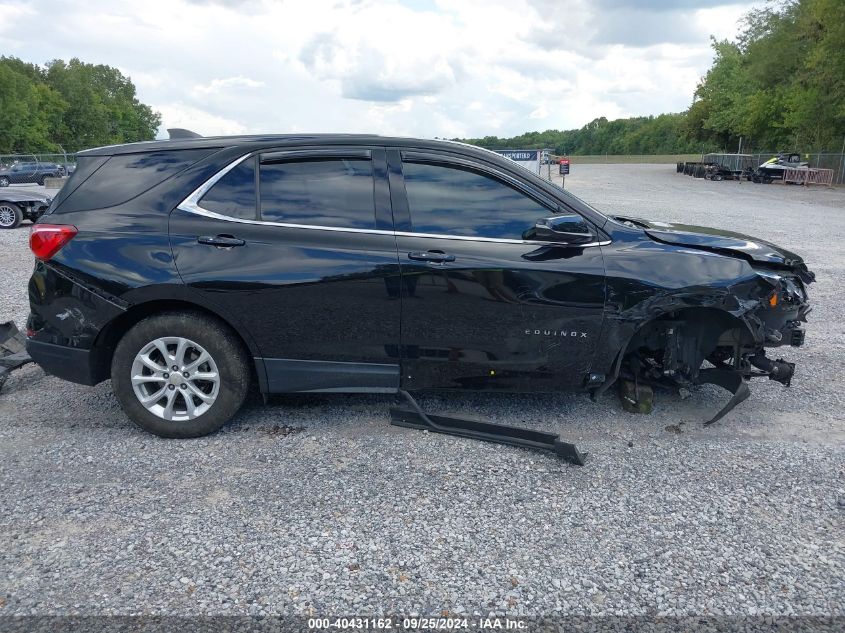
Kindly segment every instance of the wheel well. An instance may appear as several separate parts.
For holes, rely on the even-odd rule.
[[[716,350],[728,347],[738,351],[744,346],[754,343],[754,338],[746,323],[734,315],[715,308],[692,307],[665,313],[642,325],[631,338],[622,357],[629,361],[636,360],[629,369],[638,374],[638,367],[645,368],[648,363],[641,363],[645,356],[656,362],[657,368],[651,366],[652,374],[656,376],[654,369],[659,369],[665,376],[683,380],[695,377],[703,361],[713,355]]]
[[[180,311],[188,311],[198,313],[221,323],[233,333],[242,346],[244,351],[251,360],[255,356],[241,333],[223,318],[209,309],[200,306],[187,301],[167,299],[150,301],[134,306],[108,323],[100,332],[93,345],[104,351],[99,368],[99,379],[104,380],[109,377],[112,356],[115,348],[122,337],[129,329],[146,317],[165,312]],[[257,380],[254,363],[249,363],[253,380]]]
[[[716,308],[696,307],[690,307],[664,313],[641,325],[631,338],[628,345],[629,350],[640,339],[648,334],[651,330],[658,329],[667,321],[680,321],[688,324],[693,327],[715,329],[721,333],[737,328],[741,332],[750,334],[748,327],[742,320],[727,312]]]

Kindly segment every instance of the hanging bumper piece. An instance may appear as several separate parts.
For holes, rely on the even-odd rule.
[[[391,425],[458,436],[473,439],[552,452],[560,458],[575,465],[584,465],[588,453],[579,451],[574,444],[561,441],[558,435],[527,429],[465,419],[426,414],[411,395],[406,390],[399,390],[399,394],[407,401],[411,408],[391,407]]]
[[[25,347],[26,342],[24,336],[18,329],[13,321],[0,324],[0,390],[12,371],[32,361]]]
[[[720,411],[712,418],[704,423],[704,427],[710,425],[718,421],[739,404],[748,398],[750,394],[750,390],[741,373],[737,371],[719,368],[709,368],[701,371],[695,384],[713,384],[721,387],[732,393],[732,397]]]

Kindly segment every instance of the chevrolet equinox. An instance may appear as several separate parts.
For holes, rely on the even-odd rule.
[[[47,373],[88,386],[108,379],[125,413],[145,430],[166,437],[197,437],[217,430],[237,413],[253,380],[262,394],[285,392],[348,392],[393,393],[426,389],[539,392],[582,390],[597,395],[619,380],[679,389],[710,381],[733,392],[735,402],[747,396],[747,379],[764,376],[788,385],[795,365],[766,357],[765,347],[802,345],[808,304],[806,286],[815,279],[799,256],[767,242],[731,232],[603,214],[567,192],[492,152],[453,142],[357,135],[291,135],[174,139],[91,149],[79,154],[78,168],[31,231],[30,245],[37,261],[29,285],[28,351]]]

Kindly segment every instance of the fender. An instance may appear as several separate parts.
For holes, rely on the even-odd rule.
[[[125,331],[148,314],[170,308],[196,308],[211,314],[226,323],[241,340],[254,359],[257,377],[261,391],[266,392],[267,378],[260,348],[252,333],[245,328],[237,317],[214,302],[207,300],[202,294],[183,284],[163,284],[138,288],[126,292],[122,298],[126,303],[124,311],[113,319],[102,329],[94,342],[94,346],[101,346],[109,349],[109,357],[114,346]]]

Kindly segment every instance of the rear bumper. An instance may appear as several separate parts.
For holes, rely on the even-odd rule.
[[[97,349],[87,350],[49,343],[41,342],[29,339],[26,344],[27,351],[34,361],[47,373],[68,381],[89,386],[97,384],[103,380],[102,376],[107,376],[107,357],[105,350]]]

